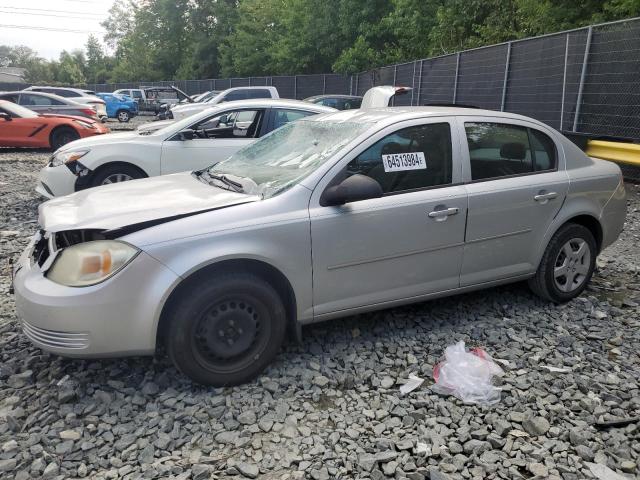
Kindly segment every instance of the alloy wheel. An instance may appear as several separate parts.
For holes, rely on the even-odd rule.
[[[106,185],[109,184],[122,182],[132,180],[134,178],[127,174],[121,173],[117,173],[108,176],[103,180],[102,185]]]
[[[567,293],[571,292],[581,287],[588,277],[591,259],[591,251],[589,245],[584,239],[578,238],[573,238],[565,243],[558,253],[554,266],[554,270],[553,274],[556,287],[561,291]]]

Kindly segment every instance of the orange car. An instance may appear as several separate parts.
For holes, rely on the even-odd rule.
[[[18,147],[49,148],[56,150],[65,144],[77,139],[100,134],[109,133],[109,129],[98,121],[83,117],[45,114],[39,114],[22,106],[0,99],[0,147]]]

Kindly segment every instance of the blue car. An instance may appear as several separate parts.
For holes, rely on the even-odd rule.
[[[130,97],[124,95],[109,93],[96,93],[100,98],[105,101],[106,105],[107,114],[109,118],[117,118],[119,122],[127,122],[132,118],[138,114],[138,103]]]

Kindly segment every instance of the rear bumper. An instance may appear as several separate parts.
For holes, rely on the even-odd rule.
[[[622,177],[620,182],[613,194],[603,209],[601,217],[601,221],[603,233],[602,248],[603,249],[615,242],[622,232],[626,218],[627,210],[626,191]]]

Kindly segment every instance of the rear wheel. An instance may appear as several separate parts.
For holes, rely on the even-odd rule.
[[[80,138],[80,136],[77,131],[70,127],[60,127],[52,132],[50,139],[51,149],[56,150],[68,143],[69,143]]]
[[[276,355],[284,339],[286,327],[286,315],[284,305],[276,290],[257,276],[250,274],[233,273],[217,276],[191,289],[175,303],[169,314],[169,325],[166,331],[165,343],[169,356],[178,369],[198,383],[216,386],[236,385],[252,380],[270,363]]]
[[[591,278],[594,270],[597,253],[597,246],[593,235],[590,230],[581,225],[569,223],[560,228],[552,238],[548,245],[536,274],[528,283],[534,292],[543,298],[558,303],[566,302],[578,296],[583,292]]]
[[[126,110],[119,110],[116,115],[119,122],[124,123],[129,122],[130,118],[130,113]]]
[[[124,164],[116,164],[103,167],[96,172],[93,177],[91,183],[92,187],[127,181],[144,177],[145,175],[139,171],[139,170],[132,166]]]

